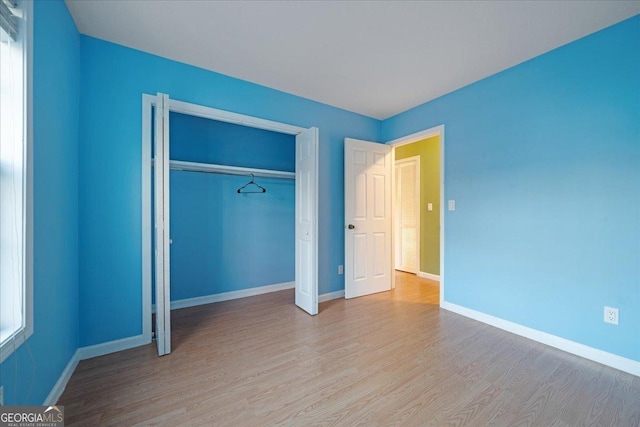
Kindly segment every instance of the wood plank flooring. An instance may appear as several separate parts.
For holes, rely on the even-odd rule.
[[[351,300],[334,300],[321,304],[319,315],[312,317],[295,307],[293,290],[172,311],[173,353],[162,358],[156,357],[154,344],[84,361],[79,364],[58,404],[65,405],[67,426],[197,425],[220,426],[439,426],[443,425],[496,426],[638,426],[640,422],[640,378],[545,346],[438,308],[438,284],[399,272],[396,290]]]

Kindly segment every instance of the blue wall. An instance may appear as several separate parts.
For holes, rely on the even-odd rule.
[[[267,193],[253,194],[238,194],[236,190],[250,181],[248,177],[178,171],[173,170],[170,177],[171,196],[170,203],[171,233],[171,300],[178,300],[267,285],[295,281],[295,180],[256,178],[256,182],[267,189]],[[287,171],[295,171],[295,136],[289,135],[174,113],[170,115],[170,159]]]
[[[78,347],[141,334],[141,148],[141,94],[162,91],[177,99],[320,130],[320,294],[344,288],[336,267],[343,262],[343,137],[385,141],[440,124],[446,124],[446,198],[457,200],[457,210],[446,215],[446,301],[479,311],[636,360],[640,358],[640,194],[640,16],[631,19],[380,123],[372,119],[274,90],[80,35],[62,1],[35,1],[34,58],[34,304],[35,330],[33,336],[0,366],[0,380],[7,404],[40,404],[46,397]],[[195,192],[184,197],[203,200],[194,193],[207,186],[206,179],[230,180],[216,187],[236,189],[235,177],[202,178],[203,183],[186,173],[179,177]],[[620,325],[616,327],[601,322],[604,304],[620,308]],[[287,197],[287,190],[265,180],[274,197]]]
[[[42,404],[78,347],[78,153],[80,36],[63,1],[48,1],[34,3],[33,103],[34,195],[34,332],[30,339],[0,366],[0,385],[4,386],[4,404]]]
[[[381,139],[386,141],[443,123],[446,127],[445,166],[445,199],[456,199],[456,211],[446,212],[445,255],[445,300],[472,309],[635,360],[640,358],[640,15],[382,122]],[[620,308],[620,326],[602,323],[604,305]]]
[[[343,149],[345,136],[376,141],[380,125],[379,121],[268,88],[89,37],[81,36],[81,70],[80,177],[79,195],[80,225],[80,345],[85,346],[138,335],[142,332],[141,314],[141,94],[163,92],[175,99],[305,127],[317,126],[320,130],[319,162],[322,166],[319,172],[319,290],[320,294],[343,289],[343,276],[337,275],[337,267],[344,260],[343,199]],[[112,322],[105,322],[105,313],[113,313]]]
[[[171,112],[170,117],[170,159],[177,160],[276,170],[295,172],[295,136],[213,120]]]

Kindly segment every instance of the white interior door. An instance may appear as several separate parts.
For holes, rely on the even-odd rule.
[[[396,269],[416,274],[419,270],[419,259],[420,191],[420,156],[416,156],[396,161],[395,166],[396,183],[395,192],[395,237],[396,243],[395,256]]]
[[[295,184],[296,206],[295,281],[295,304],[313,316],[318,313],[317,231],[317,198],[318,128],[310,128],[296,135],[296,180]]]
[[[170,300],[170,282],[169,213],[169,95],[158,93],[156,99],[155,119],[154,146],[155,157],[154,161],[155,239],[155,279],[156,313],[156,341],[159,356],[171,353]]]
[[[350,298],[390,290],[392,282],[391,245],[391,174],[392,170],[391,157],[391,147],[386,145],[346,138],[345,143],[345,169],[344,173],[345,187],[345,297]]]

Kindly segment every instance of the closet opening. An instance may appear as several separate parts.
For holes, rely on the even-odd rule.
[[[166,95],[143,95],[143,165],[143,225],[143,333],[151,340],[153,315],[159,356],[171,352],[170,310],[294,288],[296,292],[296,304],[310,314],[317,314],[317,128],[306,129],[168,99]]]
[[[171,284],[170,297],[172,309],[182,308],[295,287],[295,136],[178,113],[170,112],[170,192]]]

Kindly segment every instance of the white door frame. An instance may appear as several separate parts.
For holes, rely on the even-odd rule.
[[[421,238],[420,234],[421,232],[421,193],[421,169],[420,165],[421,159],[421,155],[417,155],[404,158],[400,160],[395,160],[392,173],[394,176],[393,183],[397,186],[397,169],[404,164],[414,163],[416,172],[414,185],[416,189],[416,203],[417,207],[416,218],[416,262],[417,268],[416,274],[420,273],[421,252],[420,248]],[[401,208],[401,204],[399,202],[399,194],[397,194],[397,188],[392,188],[393,205],[392,212],[395,212]],[[393,234],[395,248],[398,249],[398,239],[400,242],[400,247],[402,246],[401,241],[397,235]],[[392,214],[393,226],[397,231],[397,217]],[[395,258],[391,258],[394,260],[394,270],[399,265],[395,263]]]
[[[156,95],[142,94],[142,167],[141,186],[142,258],[142,336],[146,344],[152,341],[152,328],[151,321],[152,313],[151,294],[152,270],[151,259],[152,243],[151,235],[153,227],[151,219],[151,187],[152,169],[151,144],[152,109],[156,101]],[[241,114],[176,100],[169,99],[169,111],[266,130],[295,135],[307,130],[306,128]],[[318,253],[318,220],[318,180],[316,174],[315,185],[315,235],[315,267],[313,289],[316,305],[318,300],[318,277],[317,273],[318,265],[317,261]],[[318,141],[316,138],[316,173],[317,175],[319,158],[317,148]]]
[[[404,145],[420,141],[435,136],[439,136],[440,162],[440,265],[440,286],[439,293],[440,305],[444,303],[445,283],[445,253],[444,249],[445,225],[445,178],[445,124],[437,126],[413,133],[387,142],[386,144],[392,146],[392,164],[395,164],[395,148]],[[392,227],[392,264],[395,265],[395,227]],[[392,191],[395,192],[395,170],[392,176]],[[395,288],[395,275],[392,275],[392,287]],[[392,210],[392,220],[395,224],[394,212]],[[395,193],[391,196],[395,198]]]

